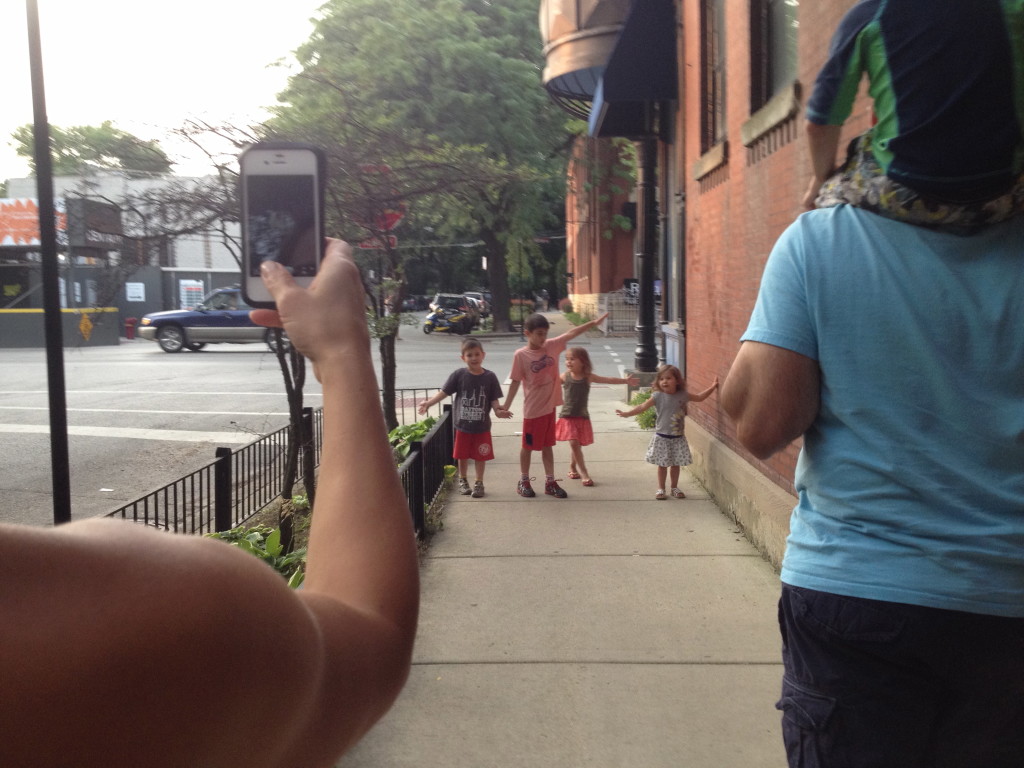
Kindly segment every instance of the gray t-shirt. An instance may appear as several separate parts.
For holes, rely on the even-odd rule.
[[[651,394],[655,402],[656,416],[655,433],[667,436],[678,436],[684,434],[684,419],[686,411],[686,405],[689,399],[686,391],[678,391],[672,394],[656,391]]]
[[[466,368],[460,368],[452,373],[441,389],[447,394],[454,395],[454,409],[455,429],[466,433],[477,434],[489,431],[491,427],[490,412],[492,402],[503,397],[502,389],[495,374],[485,369],[479,374],[473,374]]]

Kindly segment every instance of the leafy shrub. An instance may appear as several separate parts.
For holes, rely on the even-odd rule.
[[[654,428],[656,420],[656,412],[653,407],[639,414],[635,418],[637,423],[642,429],[649,430]],[[649,391],[638,391],[629,402],[630,407],[639,405],[650,399],[653,394]]]
[[[565,313],[569,313],[573,311],[573,305],[571,300],[567,297],[560,300],[558,304],[558,308],[561,312]]]
[[[306,548],[297,549],[289,553],[285,553],[281,540],[280,530],[262,525],[250,527],[238,527],[224,532],[207,534],[207,537],[220,539],[261,559],[288,580],[288,587],[297,588],[304,579],[304,569],[306,557]]]
[[[421,421],[406,425],[400,425],[390,432],[388,436],[396,460],[399,464],[406,459],[410,450],[411,443],[422,440],[437,421],[435,417],[428,417]]]

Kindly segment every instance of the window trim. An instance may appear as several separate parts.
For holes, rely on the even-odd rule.
[[[749,147],[764,135],[776,127],[797,115],[801,107],[800,101],[801,89],[799,81],[794,80],[791,85],[782,89],[776,94],[761,108],[754,113],[742,124],[740,132],[741,141],[744,146]]]

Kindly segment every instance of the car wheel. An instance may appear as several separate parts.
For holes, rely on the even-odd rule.
[[[206,345],[206,343],[196,342],[190,342],[185,346],[191,351],[199,351],[203,349]]]
[[[269,328],[265,334],[265,341],[269,350],[276,354],[277,352],[277,337],[275,331],[279,329]],[[289,352],[291,349],[291,344],[284,330],[280,328],[280,336],[284,352]]]
[[[156,336],[158,344],[162,350],[168,353],[179,353],[187,345],[185,334],[182,328],[176,325],[167,325],[160,328]]]

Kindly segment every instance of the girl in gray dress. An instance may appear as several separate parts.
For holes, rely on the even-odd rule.
[[[686,496],[678,486],[680,467],[691,464],[692,458],[684,432],[684,419],[688,401],[701,402],[716,390],[719,382],[717,377],[709,388],[699,393],[687,393],[684,376],[675,365],[663,365],[658,368],[652,387],[652,397],[629,411],[615,410],[620,417],[632,417],[653,407],[657,410],[655,432],[644,459],[649,463],[657,465],[658,487],[655,498],[659,500],[666,500],[665,484],[667,474],[671,484],[670,494],[674,498],[682,499]]]

